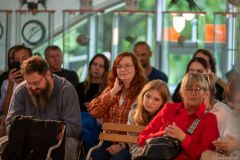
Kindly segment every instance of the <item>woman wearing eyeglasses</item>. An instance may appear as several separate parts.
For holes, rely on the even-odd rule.
[[[217,76],[216,71],[217,73],[216,66],[216,62],[214,57],[209,50],[203,49],[198,49],[198,51],[197,49],[193,55],[193,58],[197,57],[205,59],[206,63],[207,61],[208,69],[208,73],[209,73],[215,76],[216,78],[215,86],[216,90],[214,96],[214,97],[220,101],[221,101],[225,98],[223,96],[225,85],[226,87],[226,83],[221,78]]]
[[[203,101],[206,96],[206,92],[209,88],[208,89],[208,84],[203,74],[195,73],[190,72],[185,75],[182,81],[180,92],[183,102],[177,103],[167,103],[163,108],[154,118],[148,125],[141,133],[138,138],[138,143],[142,146],[146,145],[146,141],[150,138],[161,136],[167,136],[178,139],[182,148],[182,152],[175,158],[178,160],[196,160],[200,158],[202,152],[206,150],[214,150],[214,146],[212,142],[219,137],[219,132],[218,132],[216,116],[210,112],[205,113],[206,107]],[[188,133],[189,128],[196,119],[200,119],[200,123],[196,127],[192,134]]]
[[[105,122],[120,123],[126,124],[128,119],[128,114],[134,101],[135,101],[137,96],[146,82],[146,78],[143,70],[136,57],[133,53],[125,52],[118,55],[113,63],[112,70],[109,77],[109,84],[105,90],[103,91],[101,95],[92,100],[88,106],[88,110],[92,116],[96,118],[101,119]],[[126,145],[120,144],[114,144],[110,142],[105,142],[101,148],[93,152],[92,158],[95,160],[109,160],[107,159],[116,160],[122,160],[127,159],[131,157]]]

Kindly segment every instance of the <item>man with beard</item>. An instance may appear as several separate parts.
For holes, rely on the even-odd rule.
[[[47,120],[58,120],[63,121],[66,125],[65,157],[65,160],[77,160],[80,143],[80,110],[78,98],[77,94],[73,85],[64,78],[53,74],[52,75],[49,69],[48,63],[44,60],[37,56],[35,56],[23,62],[21,69],[24,78],[24,82],[18,85],[13,95],[10,105],[9,111],[7,117],[7,127],[10,127],[10,121],[15,115],[19,115],[32,116],[35,118]]]
[[[149,80],[150,81],[155,79],[159,79],[165,81],[166,83],[168,82],[168,78],[167,75],[159,70],[158,70],[152,66],[151,67],[150,60],[151,55],[152,57],[152,52],[149,46],[146,42],[142,41],[138,41],[134,46],[134,53],[137,57],[139,61],[144,69],[147,76]]]

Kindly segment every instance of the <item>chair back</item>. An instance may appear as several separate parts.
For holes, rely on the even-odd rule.
[[[58,145],[57,149],[53,153],[53,159],[64,160],[64,149],[65,143],[64,139],[65,127],[62,121],[49,120],[45,120],[35,119],[29,116],[15,116],[11,122],[11,124],[8,139],[8,143],[5,148],[3,154],[2,159],[5,160],[46,160],[49,149],[53,146]],[[60,140],[61,144],[58,144]]]
[[[104,141],[118,142],[123,143],[129,143],[136,144],[137,142],[139,133],[146,127],[144,126],[140,126],[124,124],[110,123],[104,123],[102,126],[102,131],[99,136],[99,138],[100,142],[89,150],[87,155],[86,160],[90,160],[90,159],[92,152],[101,147]]]

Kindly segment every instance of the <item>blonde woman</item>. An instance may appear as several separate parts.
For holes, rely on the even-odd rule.
[[[166,103],[164,106],[141,133],[138,138],[138,144],[144,146],[149,138],[161,136],[167,136],[178,139],[182,148],[182,152],[176,157],[176,160],[195,160],[199,159],[202,153],[206,150],[214,150],[214,146],[212,142],[219,137],[219,132],[218,132],[216,116],[209,112],[205,113],[206,107],[203,101],[207,95],[206,91],[209,90],[208,84],[203,74],[190,72],[184,76],[180,90],[183,102],[179,103]],[[188,129],[190,126],[197,118],[201,121],[196,127],[193,133],[189,133]]]
[[[169,88],[168,87],[166,83],[161,80],[153,80],[146,84],[137,98],[137,99],[136,103],[132,105],[132,108],[129,114],[128,119],[128,124],[135,125],[139,125],[146,126],[161,109],[165,104],[166,103],[171,101]],[[143,148],[138,145],[137,144],[133,145],[130,144],[130,152],[132,156],[132,159],[142,154],[142,149]]]

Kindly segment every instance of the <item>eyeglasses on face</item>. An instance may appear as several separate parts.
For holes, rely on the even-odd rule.
[[[201,92],[206,90],[204,88],[196,87],[195,88],[189,87],[185,87],[184,89],[187,93],[191,94],[189,93],[192,93],[198,94],[203,93]]]
[[[123,69],[128,70],[135,65],[131,64],[126,64],[124,65],[117,65],[117,69],[119,70]]]
[[[43,75],[40,80],[33,82],[26,82],[29,87],[34,87],[32,86],[37,87],[39,86],[41,82],[44,77],[44,75]]]

